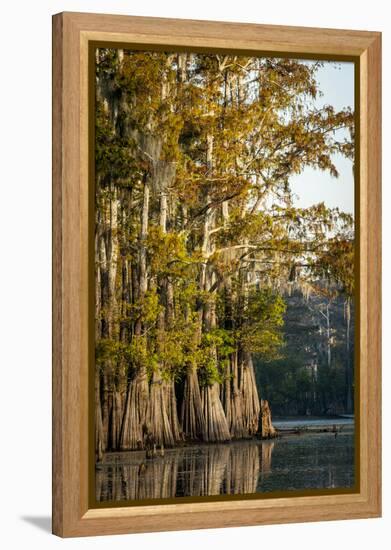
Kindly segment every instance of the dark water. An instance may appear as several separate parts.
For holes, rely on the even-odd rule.
[[[354,486],[354,438],[353,423],[347,423],[337,437],[332,433],[310,433],[298,436],[288,436],[272,441],[244,441],[215,445],[204,445],[166,450],[163,457],[158,457],[152,460],[146,460],[144,452],[111,453],[106,455],[103,462],[96,467],[96,497],[98,501],[112,501],[169,498],[185,496],[204,496],[229,494],[268,493],[275,491],[290,491],[307,489],[348,488]]]

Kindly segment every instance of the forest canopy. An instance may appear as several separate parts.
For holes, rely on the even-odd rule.
[[[350,108],[336,111],[331,105],[315,106],[319,91],[316,74],[323,62],[213,54],[140,52],[117,49],[96,49],[96,218],[95,222],[96,360],[96,449],[99,457],[106,449],[142,449],[147,431],[159,445],[172,446],[184,440],[219,441],[255,436],[260,430],[261,403],[254,366],[281,359],[288,296],[293,287],[303,294],[328,289],[350,304],[354,293],[354,225],[352,216],[321,202],[305,209],[295,206],[289,179],[309,166],[327,172],[333,179],[339,176],[334,160],[336,153],[354,161],[354,114]]]

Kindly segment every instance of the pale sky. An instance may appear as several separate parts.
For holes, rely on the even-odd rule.
[[[339,155],[334,157],[334,162],[340,175],[337,179],[332,177],[326,172],[306,167],[302,174],[291,177],[291,188],[296,197],[294,205],[300,207],[307,207],[323,201],[327,207],[338,207],[345,212],[354,214],[354,179],[352,167],[352,162]],[[316,100],[315,104],[318,108],[326,104],[331,105],[337,110],[347,107],[354,109],[354,64],[350,62],[325,62],[325,65],[317,72],[317,80],[324,95]]]

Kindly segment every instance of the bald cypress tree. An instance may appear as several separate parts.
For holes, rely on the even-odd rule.
[[[222,55],[130,51],[99,48],[96,66],[96,279],[96,444],[99,457],[106,448],[134,449],[144,447],[147,433],[158,445],[171,446],[182,440],[226,441],[232,438],[252,437],[259,431],[260,397],[254,370],[253,354],[266,358],[276,356],[281,345],[285,292],[292,281],[309,281],[325,273],[340,285],[341,292],[351,283],[352,271],[344,274],[342,258],[353,239],[351,217],[320,204],[307,209],[293,207],[289,180],[309,165],[338,177],[332,156],[337,153],[353,158],[353,114],[348,108],[337,112],[332,107],[316,108],[313,101],[319,92],[315,76],[320,64],[293,60]]]

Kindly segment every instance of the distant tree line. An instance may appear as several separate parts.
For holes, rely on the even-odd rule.
[[[266,361],[260,356],[255,358],[257,384],[262,390],[263,396],[273,404],[273,413],[279,415],[317,415],[352,414],[354,407],[354,303],[351,297],[345,295],[334,288],[327,288],[322,281],[319,288],[311,293],[306,289],[297,289],[285,298],[287,308],[285,314],[283,331],[285,344],[280,348],[280,356],[274,360]]]

